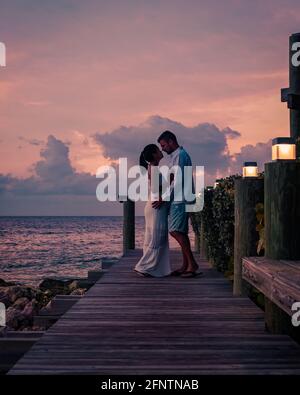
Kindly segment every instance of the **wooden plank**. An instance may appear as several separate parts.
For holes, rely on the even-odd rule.
[[[292,312],[291,307],[294,302],[300,301],[300,264],[296,263],[293,265],[286,265],[287,261],[275,260],[264,257],[247,257],[243,259],[243,278],[249,282],[266,296],[271,301],[291,316]]]
[[[127,255],[109,269],[97,283],[61,317],[14,367],[8,374],[183,374],[300,374],[300,349],[288,336],[273,336],[266,333],[264,327],[263,313],[248,298],[232,296],[231,283],[210,267],[206,261],[199,260],[201,269],[204,273],[204,278],[184,279],[171,277],[160,279],[138,277],[132,270],[142,251],[130,251]],[[179,251],[171,251],[172,266],[178,267],[182,258]]]

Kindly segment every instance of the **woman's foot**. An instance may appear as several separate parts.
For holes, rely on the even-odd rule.
[[[134,273],[135,272],[139,275],[145,277],[152,277],[150,274],[142,272],[139,271],[134,269]]]

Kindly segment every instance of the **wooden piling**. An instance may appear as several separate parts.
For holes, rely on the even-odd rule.
[[[257,256],[257,244],[259,239],[259,235],[256,229],[257,221],[255,208],[257,203],[263,203],[264,197],[264,179],[250,178],[235,179],[235,229],[234,252],[234,283],[233,292],[235,296],[242,295],[243,290],[242,269],[242,258],[245,256]]]
[[[135,249],[135,202],[132,201],[128,199],[128,200],[124,201],[123,204],[123,254],[126,254],[126,251]]]
[[[297,158],[300,159],[300,59],[300,54],[299,56],[300,48],[300,33],[293,33],[289,38],[289,87],[281,90],[281,102],[287,102],[287,105],[290,111],[290,133],[291,137],[295,138],[297,146]]]
[[[265,164],[265,253],[266,257],[278,260],[300,260],[300,161],[278,161]],[[272,333],[286,333],[287,329],[287,323],[283,313],[270,299],[265,303],[266,323],[267,329]]]
[[[297,143],[297,157],[300,158],[300,66],[299,62],[295,63],[295,60],[293,62],[293,55],[295,59],[295,51],[299,52],[300,46],[296,45],[300,42],[300,33],[295,33],[290,36],[289,41],[289,72],[290,94],[291,94],[288,103],[290,110],[290,125],[291,137],[294,137]],[[295,50],[295,46],[297,46],[298,50]]]
[[[265,256],[274,259],[300,260],[300,161],[278,161],[265,164],[265,235],[266,243]]]

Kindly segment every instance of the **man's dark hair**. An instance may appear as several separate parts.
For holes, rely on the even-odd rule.
[[[177,139],[175,135],[175,134],[168,130],[167,130],[163,132],[159,137],[157,141],[160,142],[161,140],[165,140],[166,141],[171,140],[178,144]]]

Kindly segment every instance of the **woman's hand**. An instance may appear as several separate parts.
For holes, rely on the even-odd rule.
[[[162,199],[161,200],[161,196],[160,199],[157,201],[152,202],[152,207],[156,209],[159,209],[162,205],[164,203]]]

